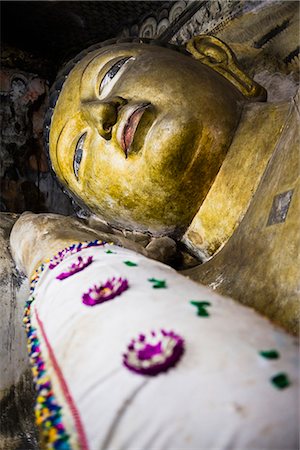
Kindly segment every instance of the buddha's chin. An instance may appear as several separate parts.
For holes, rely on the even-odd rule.
[[[149,224],[147,225],[135,222],[127,222],[111,220],[107,221],[102,215],[98,215],[99,218],[109,224],[113,228],[122,231],[127,231],[135,233],[140,233],[151,236],[156,237],[168,236],[173,238],[177,240],[183,236],[187,229],[187,227],[175,225]]]
[[[141,233],[153,236],[154,237],[169,236],[173,238],[179,239],[183,236],[191,222],[193,217],[185,217],[186,222],[185,223],[176,216],[168,215],[161,216],[160,218],[156,217],[152,217],[148,214],[142,215],[135,214],[131,211],[126,210],[118,211],[118,214],[114,214],[114,211],[107,211],[109,210],[102,211],[97,208],[90,208],[91,210],[100,220],[105,222],[112,227],[122,231],[126,230],[127,231]]]

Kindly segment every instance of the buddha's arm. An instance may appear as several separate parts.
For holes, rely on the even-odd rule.
[[[41,263],[54,255],[59,251],[74,243],[85,241],[91,241],[96,239],[108,241],[136,251],[140,253],[145,253],[144,248],[137,243],[116,235],[95,230],[89,227],[82,221],[75,218],[49,213],[43,214],[23,213],[17,221],[12,230],[10,238],[10,242],[12,254],[17,265],[28,277],[31,277],[35,270]]]
[[[84,248],[80,253],[70,253],[52,268],[47,263],[34,279],[31,294],[26,304],[24,323],[28,338],[28,348],[37,390],[36,420],[44,440],[44,448],[50,445],[54,448],[159,448],[192,450],[199,447],[199,441],[206,449],[219,448],[249,449],[297,448],[297,350],[294,339],[272,325],[250,309],[221,296],[177,273],[168,267],[119,246],[101,245]],[[59,235],[58,224],[62,224],[69,237],[73,230],[67,227],[70,221],[57,218],[56,229],[47,215],[46,226],[51,229],[52,237]],[[35,236],[41,232],[37,221]],[[220,435],[220,422],[225,432]],[[43,219],[33,215],[33,221]],[[99,427],[99,416],[103,423]]]

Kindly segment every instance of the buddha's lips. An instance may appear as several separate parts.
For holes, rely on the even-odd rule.
[[[122,131],[121,140],[121,146],[124,151],[125,155],[126,159],[128,155],[128,150],[129,150],[134,138],[135,133],[139,123],[145,111],[149,106],[151,104],[147,103],[138,106],[128,118]]]

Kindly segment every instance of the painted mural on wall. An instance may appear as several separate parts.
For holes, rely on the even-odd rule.
[[[43,145],[43,124],[45,112],[48,106],[48,81],[35,74],[16,69],[2,67],[0,72],[1,86],[0,120],[1,132],[0,163],[0,210],[6,212],[10,211],[20,213],[26,210],[38,212],[49,211],[71,213],[72,208],[68,199],[61,191],[51,175]]]
[[[1,209],[5,211],[14,211],[19,212],[27,208],[41,208],[44,201],[43,196],[34,182],[35,174],[46,172],[48,168],[45,155],[42,150],[42,131],[43,117],[46,106],[47,92],[47,82],[35,75],[11,69],[1,69],[1,183]]]

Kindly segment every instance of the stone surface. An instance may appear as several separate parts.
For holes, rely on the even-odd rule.
[[[1,395],[13,384],[17,382],[20,376],[28,366],[27,352],[26,347],[26,339],[24,331],[22,327],[22,318],[24,305],[29,293],[28,281],[16,269],[9,250],[9,235],[11,228],[19,215],[0,213],[0,274],[1,296],[0,308],[1,312],[1,323],[0,356],[1,372],[0,389]]]
[[[39,450],[38,437],[38,433],[35,424],[34,413],[35,393],[30,369],[27,369],[21,376],[16,384],[10,387],[0,401],[0,418],[1,422],[0,441],[0,450]]]
[[[57,68],[65,61],[71,58],[88,46],[116,36],[123,28],[139,22],[144,18],[152,15],[163,6],[173,5],[174,1],[115,1],[109,2],[105,1],[71,1],[55,2],[51,1],[31,2],[25,2],[21,1],[17,3],[8,1],[2,3],[1,8],[2,22],[1,20],[3,40],[8,42],[17,48],[21,48],[36,55],[41,55],[49,60]]]
[[[175,257],[177,252],[177,247],[176,242],[172,239],[168,237],[163,237],[157,238],[152,239],[150,243],[146,246],[147,257],[169,264]]]
[[[0,289],[1,293],[0,312],[1,321],[0,334],[0,415],[1,419],[0,438],[0,450],[25,450],[37,449],[33,410],[34,400],[34,393],[26,346],[26,337],[22,325],[22,319],[25,302],[29,294],[28,280],[16,270],[9,249],[9,232],[19,215],[0,213]]]

